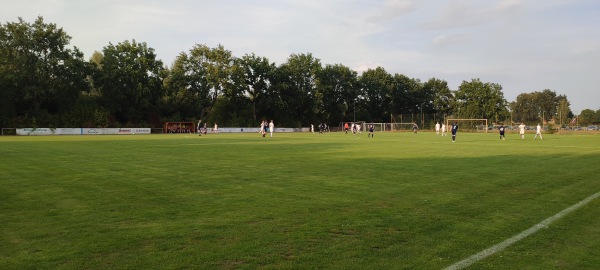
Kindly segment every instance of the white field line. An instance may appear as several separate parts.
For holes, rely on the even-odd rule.
[[[456,263],[444,269],[447,270],[456,270],[465,268],[483,259],[500,251],[513,244],[546,227],[553,222],[587,204],[600,196],[600,191],[575,204],[565,209],[551,217],[516,235],[502,242],[482,251]]]

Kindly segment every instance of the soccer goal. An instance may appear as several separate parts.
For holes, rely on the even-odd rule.
[[[396,132],[412,130],[413,123],[388,123],[376,122],[378,123],[372,122],[361,122],[362,128],[363,131],[367,131],[372,124],[373,127],[375,132]]]
[[[414,123],[390,123],[391,129],[391,131],[397,131],[395,132],[406,131],[412,131]]]
[[[339,127],[339,131],[344,131],[345,129],[344,127],[347,123],[348,127],[348,131],[351,132],[352,132],[352,125],[353,123],[356,127],[357,131],[364,132],[368,126],[368,124],[364,121],[357,121],[353,122],[352,121],[348,122],[341,122]],[[357,128],[360,127],[360,129]]]
[[[488,119],[446,119],[446,128],[447,130],[451,130],[451,128],[452,124],[456,122],[458,124],[459,128],[460,131],[481,132],[489,133],[488,132],[488,130],[492,128],[488,126]]]
[[[16,128],[2,128],[1,130],[1,134],[2,136],[9,135],[17,135],[16,132]]]

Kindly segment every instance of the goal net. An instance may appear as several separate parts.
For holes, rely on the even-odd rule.
[[[452,124],[456,122],[457,123],[459,127],[459,131],[476,132],[484,132],[486,133],[493,128],[488,125],[488,119],[446,119],[446,130],[450,132]]]
[[[347,124],[348,128],[348,132],[352,132],[352,129],[353,123],[356,128],[356,130],[360,132],[364,132],[368,126],[365,121],[357,121],[353,122],[352,121],[348,122],[341,122],[339,127],[339,131],[345,131],[345,127]],[[360,129],[358,128],[359,126],[360,128]]]
[[[388,123],[376,122],[378,123],[370,122],[360,122],[362,131],[368,131],[370,126],[372,125],[373,127],[374,132],[393,132],[408,131],[412,131],[413,123]]]
[[[397,131],[395,132],[406,131],[412,131],[414,123],[390,123],[391,129],[391,131]]]

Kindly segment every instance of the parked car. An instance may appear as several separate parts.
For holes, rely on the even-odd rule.
[[[591,125],[587,127],[588,132],[589,131],[598,130],[598,127],[593,125]]]

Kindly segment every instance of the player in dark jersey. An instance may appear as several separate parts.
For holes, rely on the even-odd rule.
[[[451,129],[452,137],[452,142],[455,142],[456,135],[457,129],[458,131],[458,126],[457,122],[454,122],[452,125]]]
[[[368,137],[374,137],[374,129],[373,125],[369,125],[369,132]]]
[[[502,125],[500,125],[499,128],[500,139],[503,140],[505,140],[505,127]]]

